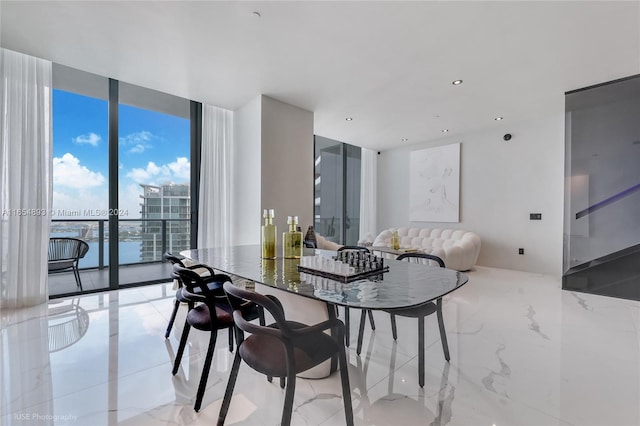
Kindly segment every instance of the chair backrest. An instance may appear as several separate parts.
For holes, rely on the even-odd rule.
[[[274,335],[274,337],[287,336],[289,335],[290,328],[286,321],[284,311],[280,302],[276,297],[271,295],[267,296],[251,291],[247,291],[236,286],[231,282],[224,282],[224,290],[234,311],[234,320],[237,326],[240,330],[254,334],[258,333]],[[247,302],[255,304],[267,310],[273,317],[276,323],[277,328],[262,326],[250,323],[244,319],[242,312],[242,308]],[[242,338],[237,341],[242,341]]]
[[[177,264],[182,267],[186,266],[182,261],[181,259],[169,252],[165,252],[163,256],[164,260],[169,262],[173,264]]]
[[[368,253],[370,253],[370,251],[367,247],[359,246],[350,246],[346,245],[348,246],[343,246],[336,250],[339,251],[360,251]]]
[[[49,239],[48,256],[49,261],[69,260],[73,259],[77,260],[83,258],[89,249],[88,244],[84,241],[76,238],[60,237],[55,237]]]
[[[232,281],[228,275],[222,274],[215,274],[207,277],[203,277],[196,272],[186,267],[183,267],[178,264],[174,264],[171,276],[179,281],[181,286],[184,286],[189,292],[198,291],[205,297],[225,295],[222,289],[223,283]],[[213,282],[219,284],[218,286],[212,285]]]
[[[445,268],[445,264],[443,260],[439,257],[434,255],[423,253],[403,253],[396,258],[396,260],[411,259],[411,258],[420,259],[430,260],[434,261],[438,263],[440,267]]]

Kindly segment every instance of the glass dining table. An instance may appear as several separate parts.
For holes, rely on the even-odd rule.
[[[343,282],[317,275],[299,272],[300,259],[261,259],[261,245],[241,245],[225,247],[197,249],[182,251],[181,255],[195,262],[209,266],[219,271],[231,275],[235,285],[251,286],[255,285],[255,290],[264,294],[272,294],[279,298],[283,305],[288,319],[309,324],[317,323],[336,316],[335,306],[343,306],[351,308],[376,310],[411,307],[435,300],[456,290],[468,282],[468,275],[454,270],[389,259],[384,259],[384,264],[389,267],[387,272],[349,282]],[[300,376],[311,378],[326,377],[334,368],[320,365]],[[330,258],[337,254],[333,251],[305,248],[303,256],[318,256]]]

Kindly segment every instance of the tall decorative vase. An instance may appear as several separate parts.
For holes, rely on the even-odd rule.
[[[273,222],[275,213],[273,209],[264,209],[263,215],[265,222],[262,228],[262,236],[261,240],[262,248],[262,259],[276,259],[276,239],[277,229]]]

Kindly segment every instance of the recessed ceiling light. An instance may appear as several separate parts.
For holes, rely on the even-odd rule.
[[[352,117],[348,117],[344,120],[348,121],[352,121],[354,119]]]
[[[503,117],[497,116],[499,117],[497,117],[493,120],[498,121],[504,120],[503,119]]]
[[[259,17],[257,18],[261,17],[261,15],[258,11],[254,11],[253,13],[252,11],[252,15],[255,17]]]
[[[457,79],[459,80],[455,80],[451,83],[454,85],[459,85],[463,83],[463,80]]]
[[[408,141],[408,138],[402,138],[403,143],[404,142]]]
[[[443,129],[442,132],[445,133],[449,131],[449,129]]]

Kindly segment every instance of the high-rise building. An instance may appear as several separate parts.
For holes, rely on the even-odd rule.
[[[190,184],[164,184],[160,186],[141,184],[143,191],[141,207],[141,217],[146,220],[142,222],[141,262],[161,260],[164,250],[174,252],[189,249],[190,245]],[[163,246],[163,222],[166,241]],[[158,219],[157,221],[148,219]]]

